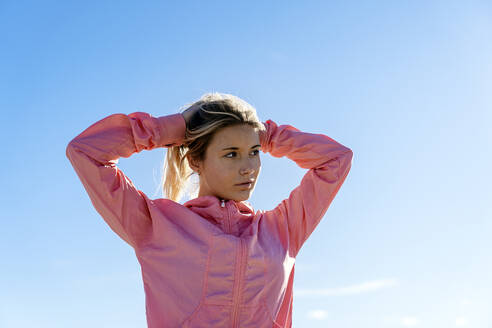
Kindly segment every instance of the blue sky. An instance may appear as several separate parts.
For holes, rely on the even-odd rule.
[[[96,212],[64,153],[67,142],[94,122],[113,113],[148,112],[155,116],[177,113],[179,107],[211,91],[233,93],[254,105],[261,120],[271,119],[280,124],[290,124],[306,132],[323,133],[354,150],[352,170],[323,219],[297,256],[294,286],[294,327],[463,327],[484,328],[492,326],[492,217],[491,212],[492,154],[492,5],[486,1],[253,1],[234,3],[227,1],[67,2],[1,1],[0,6],[0,97],[3,149],[1,177],[4,184],[0,196],[3,201],[0,284],[0,328],[45,327],[145,327],[145,301],[139,265],[132,249],[114,234]],[[286,158],[274,158],[261,153],[263,167],[251,201],[256,209],[271,209],[299,184],[305,171]],[[120,159],[119,166],[143,192],[153,198],[161,197],[157,191],[165,149],[156,149]]]

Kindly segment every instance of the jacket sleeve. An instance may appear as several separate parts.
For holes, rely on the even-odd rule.
[[[272,210],[265,212],[266,216],[275,221],[274,224],[285,237],[291,256],[296,257],[301,247],[314,230],[326,212],[335,196],[345,180],[351,168],[353,154],[351,150],[326,135],[303,132],[290,125],[277,125],[273,120],[268,120],[264,123],[266,131],[260,131],[260,141],[263,153],[269,153],[275,157],[286,157],[294,161],[299,167],[308,169],[298,186],[290,192],[289,197],[283,200]]]
[[[100,120],[93,124],[69,142],[66,149],[66,154],[95,208],[112,230],[131,246],[135,248],[151,234],[152,225],[149,207],[151,200],[141,191],[136,188],[132,182],[116,165],[120,157],[128,157],[144,149],[149,150],[159,147],[168,147],[181,145],[184,138],[186,123],[181,113],[158,117],[154,117],[146,112],[135,112],[127,115],[119,113],[111,115]]]

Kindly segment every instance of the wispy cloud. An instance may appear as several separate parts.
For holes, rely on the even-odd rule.
[[[397,279],[382,279],[378,280],[365,282],[359,284],[351,285],[343,287],[327,288],[307,289],[294,289],[294,293],[296,296],[336,296],[343,295],[358,294],[366,292],[370,292],[385,288],[391,287],[397,285]]]
[[[309,319],[322,320],[326,319],[328,313],[326,312],[328,311],[317,309],[319,310],[310,310],[307,315]]]
[[[468,322],[466,318],[464,317],[457,317],[455,322],[457,327],[463,327],[468,325]]]
[[[384,323],[390,325],[394,326],[397,325],[405,327],[413,327],[418,326],[421,324],[421,320],[414,316],[407,316],[393,315],[389,316],[389,315],[384,317]],[[455,318],[455,325],[458,327],[468,327],[468,320],[466,317],[460,316]]]
[[[405,317],[401,318],[401,325],[405,326],[406,327],[411,327],[415,326],[419,324],[419,320],[415,317]]]

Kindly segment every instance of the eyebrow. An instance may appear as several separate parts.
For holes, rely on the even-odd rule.
[[[229,150],[229,149],[233,150],[237,150],[240,148],[236,147],[228,147],[226,148],[221,149],[224,150]],[[250,148],[261,147],[261,146],[262,145],[258,144],[253,146]]]

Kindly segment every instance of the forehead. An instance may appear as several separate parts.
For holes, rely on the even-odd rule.
[[[243,125],[238,125],[226,127],[221,129],[215,133],[210,143],[210,147],[219,148],[231,147],[248,148],[260,143],[259,142],[259,135],[258,130],[251,126],[246,124],[241,124]]]

